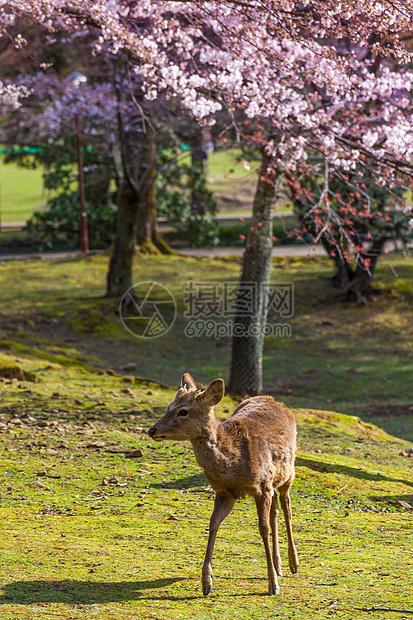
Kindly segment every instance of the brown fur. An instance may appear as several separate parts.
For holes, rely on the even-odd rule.
[[[289,490],[294,479],[294,464],[296,449],[296,427],[294,415],[289,409],[269,396],[259,396],[245,400],[236,408],[232,416],[221,424],[215,415],[214,407],[224,396],[224,381],[218,378],[206,388],[197,386],[189,374],[185,373],[182,379],[182,385],[164,416],[148,431],[153,440],[190,440],[198,463],[203,469],[208,480],[216,493],[214,512],[211,517],[209,541],[203,569],[202,581],[204,595],[212,590],[212,555],[216,534],[223,519],[228,515],[237,499],[250,495],[255,499],[259,520],[259,527],[266,551],[270,594],[277,594],[279,590],[277,575],[281,576],[281,563],[278,544],[278,506],[276,489],[279,493],[287,528],[290,571],[295,573],[299,564],[292,536]],[[270,526],[272,531],[273,551],[271,556],[269,540]]]

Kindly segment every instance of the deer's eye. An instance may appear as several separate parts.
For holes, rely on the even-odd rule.
[[[184,409],[183,409],[179,411],[177,415],[179,416],[177,417],[187,417],[189,413],[188,410]]]

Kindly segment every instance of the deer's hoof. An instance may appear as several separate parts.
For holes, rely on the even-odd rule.
[[[205,584],[203,584],[203,595],[206,596],[210,594],[212,590],[212,582]]]
[[[289,548],[289,554],[288,552],[289,560],[289,567],[292,574],[296,574],[297,573],[299,564],[297,550],[296,552],[295,546],[293,546]]]
[[[277,585],[269,585],[269,595],[272,596],[280,594],[280,588],[277,583]]]
[[[213,580],[211,568],[207,566],[206,569],[204,566],[202,573],[202,585],[203,595],[206,596],[211,593],[212,589]]]
[[[299,565],[297,556],[296,558],[295,556],[289,563],[289,567],[292,574],[296,574],[298,571],[298,565]]]

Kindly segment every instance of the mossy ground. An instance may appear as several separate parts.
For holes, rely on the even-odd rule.
[[[390,270],[384,267],[378,277],[383,292],[374,304],[360,310],[331,299],[325,262],[282,261],[273,272],[277,281],[295,281],[296,301],[292,338],[268,341],[265,351],[265,386],[296,409],[299,437],[297,475],[292,494],[295,538],[300,560],[298,576],[287,575],[286,539],[281,525],[281,543],[285,574],[280,597],[267,597],[266,566],[252,501],[240,501],[219,531],[214,560],[214,591],[204,599],[199,582],[213,495],[187,444],[151,442],[144,431],[163,413],[175,390],[136,379],[136,375],[176,385],[183,370],[189,370],[199,382],[228,375],[229,343],[183,337],[183,284],[189,279],[236,279],[240,265],[234,261],[188,260],[177,257],[142,259],[136,268],[135,280],[151,279],[166,284],[178,299],[178,319],[172,331],[149,344],[136,341],[122,329],[113,302],[103,299],[106,258],[94,257],[83,260],[13,263],[0,266],[2,339],[0,343],[0,368],[19,367],[32,381],[23,381],[16,377],[0,379],[0,453],[1,583],[0,619],[51,618],[117,620],[188,618],[194,619],[341,618],[394,618],[394,612],[361,610],[375,606],[413,610],[413,538],[411,505],[413,501],[412,458],[399,454],[410,446],[403,438],[411,427],[412,381],[412,260],[396,257],[389,259],[406,284],[400,293]],[[371,423],[370,408],[379,406],[396,411],[395,419],[383,413],[400,437],[391,437]],[[229,416],[235,404],[227,397],[216,411],[222,417]],[[120,367],[133,360],[137,370],[122,373]],[[398,613],[396,618],[410,618],[408,613]],[[362,419],[333,411],[357,414]]]
[[[327,259],[275,259],[272,277],[274,283],[289,282],[294,283],[294,316],[281,322],[291,324],[292,336],[266,339],[263,362],[265,390],[291,406],[334,410],[371,420],[393,434],[413,440],[413,273],[413,257],[384,256],[375,281],[378,292],[375,301],[362,308],[346,303],[335,297],[328,280],[332,271]],[[107,257],[53,261],[13,262],[0,265],[1,304],[0,317],[3,327],[3,340],[13,340],[7,346],[36,348],[36,354],[46,360],[59,354],[61,363],[71,364],[79,356],[87,355],[94,364],[118,370],[127,363],[136,363],[136,376],[156,379],[174,386],[182,372],[191,371],[197,380],[204,382],[216,376],[228,379],[231,347],[230,337],[216,340],[204,334],[196,338],[188,338],[183,334],[189,320],[185,318],[184,289],[189,281],[205,283],[224,280],[237,283],[241,266],[238,260],[184,259],[178,256],[156,257],[141,257],[136,262],[134,282],[155,281],[168,287],[176,298],[178,314],[173,329],[160,338],[149,341],[138,340],[123,328],[117,313],[117,303],[104,298]],[[279,318],[270,316],[268,320],[279,322]]]

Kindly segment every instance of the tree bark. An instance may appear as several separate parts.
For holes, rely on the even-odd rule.
[[[230,377],[228,388],[229,393],[241,395],[256,395],[261,393],[262,387],[262,356],[264,336],[267,315],[268,289],[271,269],[272,231],[272,207],[275,190],[274,181],[268,178],[267,168],[270,162],[268,156],[264,154],[261,165],[253,207],[252,219],[243,260],[243,266],[237,298],[236,314],[232,344],[232,353]]]
[[[132,275],[133,259],[137,241],[145,251],[161,251],[166,253],[170,250],[160,237],[157,228],[155,193],[155,158],[156,154],[155,131],[149,122],[144,125],[142,118],[136,118],[133,123],[130,119],[129,124],[135,128],[125,132],[121,113],[119,108],[118,117],[118,127],[123,176],[118,193],[118,212],[116,236],[107,276],[107,297],[122,296],[132,285]],[[122,94],[118,92],[119,102]]]
[[[201,174],[205,173],[205,166],[203,146],[203,134],[201,129],[197,130],[190,137],[189,141],[191,153],[191,164],[193,169]],[[205,194],[195,186],[193,186],[191,192],[191,205],[193,212],[199,215],[204,215],[208,212],[208,207]]]
[[[362,305],[366,304],[366,299],[371,294],[372,290],[371,284],[378,261],[383,251],[385,243],[385,239],[378,239],[373,241],[371,248],[361,253],[360,257],[362,260],[367,259],[371,260],[368,269],[364,267],[361,262],[357,265],[351,282],[347,288],[347,298],[353,298],[357,304]]]
[[[337,269],[333,279],[333,286],[338,290],[338,294],[343,296],[347,301],[353,301],[360,305],[364,305],[372,292],[372,282],[377,264],[385,245],[385,239],[380,239],[374,240],[370,249],[360,253],[360,260],[354,270],[346,260],[340,256],[336,249],[327,239],[323,239],[322,242],[328,254],[335,264]],[[366,258],[370,261],[368,268],[362,263]],[[330,251],[334,250],[336,256],[331,256]]]
[[[107,291],[106,295],[109,297],[121,297],[132,285],[132,272],[133,258],[135,250],[135,242],[137,230],[137,218],[139,206],[138,196],[132,186],[126,178],[123,178],[120,184],[118,199],[118,212],[116,236],[107,276]]]
[[[322,237],[321,242],[329,257],[333,260],[336,267],[336,272],[332,279],[333,287],[343,291],[348,287],[354,276],[354,273],[349,262],[345,260],[345,259],[333,244],[327,239]],[[330,255],[333,251],[334,256]]]
[[[145,141],[144,122],[140,115],[129,119],[129,129],[125,127],[122,112],[123,91],[117,87],[118,108],[117,115],[118,127],[117,125],[122,171],[122,177],[120,181],[118,193],[118,210],[116,234],[114,245],[107,276],[107,297],[121,297],[132,285],[132,268],[136,241],[139,207],[140,179],[142,171],[141,158],[141,143]]]
[[[155,132],[152,127],[147,127],[146,136],[146,140],[142,147],[142,176],[139,201],[139,207],[137,229],[137,243],[140,251],[151,254],[158,253],[172,253],[172,251],[166,243],[160,236],[158,231],[156,205],[156,188],[155,184],[156,176],[155,164],[156,154]]]

